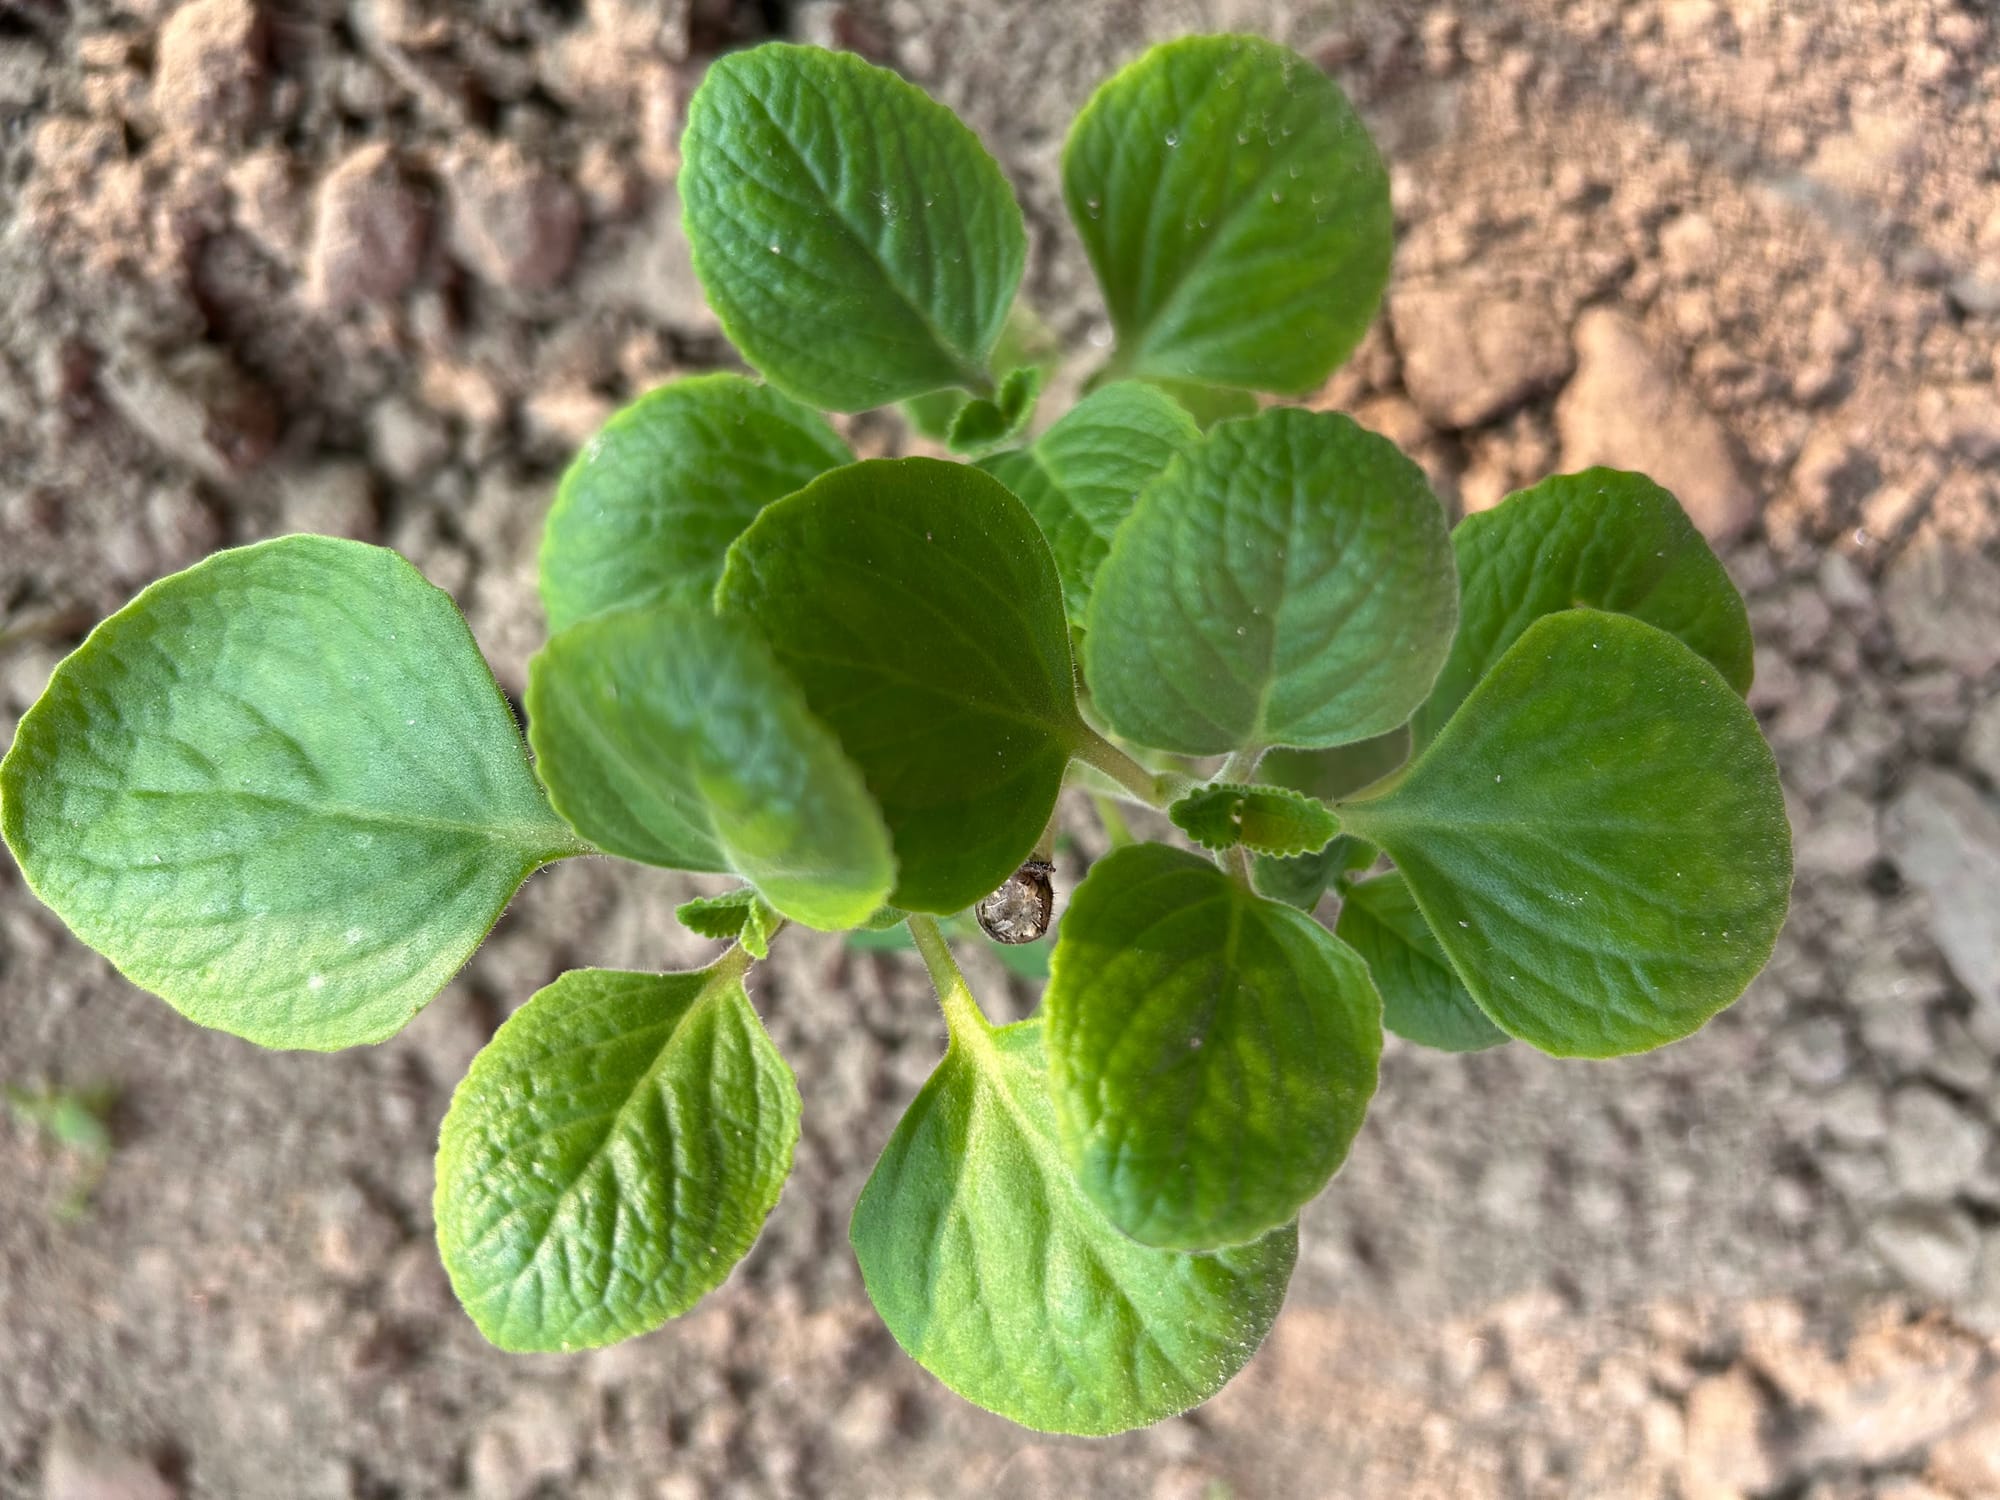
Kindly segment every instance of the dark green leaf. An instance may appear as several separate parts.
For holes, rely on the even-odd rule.
[[[1191,37],[1154,48],[1102,86],[1073,124],[1063,156],[1064,196],[1102,286],[1119,342],[1111,367],[1121,373],[1299,395],[1315,390],[1358,341],[1375,314],[1389,271],[1393,228],[1387,175],[1363,126],[1337,87],[1306,59],[1269,41],[1239,36]]]
[[[954,416],[948,432],[948,446],[956,453],[979,454],[1015,437],[1032,419],[1044,376],[1040,367],[1026,366],[1009,371],[994,399],[976,398],[966,403]]]
[[[1402,767],[1410,756],[1411,730],[1406,724],[1365,740],[1320,750],[1274,749],[1261,758],[1257,771],[1259,781],[1299,791],[1322,800],[1339,800],[1365,789]]]
[[[1325,848],[1338,831],[1338,823],[1319,801],[1284,788],[1211,782],[1183,796],[1168,809],[1171,820],[1195,843],[1214,851],[1240,844],[1256,852],[1279,856],[1298,856]]]
[[[1121,382],[1102,388],[1084,399],[1028,448],[994,456],[981,463],[1027,504],[1054,552],[1071,620],[1081,625],[1096,573],[1114,533],[1129,513],[1140,489],[1199,436],[1192,419],[1161,391],[1139,382]]]
[[[1070,754],[1086,733],[1076,712],[1068,635],[1054,563],[1030,513],[999,482],[969,466],[915,458],[871,461],[836,471],[766,510],[733,548],[717,597],[723,610],[754,623],[861,770],[891,830],[898,867],[893,903],[908,910],[950,914],[993,892],[1032,850],[1052,810]]]
[[[885,900],[895,875],[889,835],[856,767],[761,641],[743,623],[680,607],[658,606],[594,617],[559,634],[530,661],[527,703],[538,768],[557,810],[604,851],[671,868],[734,872],[751,882],[778,911],[811,927],[837,931],[863,920]]]
[[[1296,1228],[1288,1226],[1251,1245],[1215,1254],[1187,1254],[1144,1247],[1118,1233],[1080,1191],[1057,1147],[1038,1022],[1025,1022],[978,1038],[955,1035],[943,1061],[904,1116],[855,1206],[851,1235],[869,1295],[900,1346],[959,1395],[1028,1428],[1100,1436],[1156,1422],[1208,1399],[1246,1363],[1276,1318],[1297,1252]]]
[[[1064,1153],[1085,1192],[1122,1231],[1145,1244],[1189,1250],[1243,1243],[1293,1219],[1339,1168],[1375,1089],[1382,1006],[1362,961],[1301,911],[1254,895],[1199,856],[1152,843],[1116,850],[1098,862],[1074,894],[1062,924],[1045,1001],[1051,1089]]]
[[[990,390],[988,360],[1009,311],[1025,257],[1025,236],[1019,209],[997,164],[956,116],[895,75],[849,54],[769,43],[714,61],[690,103],[679,184],[696,269],[729,336],[771,382],[820,407],[855,412],[950,386]]]
[[[1335,933],[1365,959],[1383,1001],[1385,1029],[1415,1043],[1455,1053],[1478,1050],[1504,1043],[1508,1038],[1483,1014],[1464,987],[1418,908],[1400,872],[1391,872],[1350,886],[1343,898]]]
[[[1364,841],[1342,834],[1316,852],[1290,857],[1255,855],[1252,861],[1252,878],[1255,889],[1264,895],[1307,912],[1313,911],[1329,887],[1353,870],[1364,869],[1375,861],[1379,852]]]
[[[451,600],[391,551],[330,538],[294,536],[222,553],[150,587],[66,658],[21,724],[0,772],[0,825],[33,890],[87,943],[191,1019],[267,1046],[329,1050],[393,1036],[462,966],[525,877],[542,863],[586,849],[550,810],[534,780],[512,715]]]
[[[1672,634],[1714,664],[1738,694],[1747,693],[1752,677],[1752,642],[1745,607],[1724,569],[1672,495],[1641,475],[1600,468],[1551,478],[1461,522],[1453,536],[1461,589],[1459,632],[1437,684],[1413,725],[1418,750],[1434,737],[1475,685],[1534,620],[1555,611],[1586,607],[1633,616]]]
[[[553,633],[595,613],[657,603],[707,606],[729,545],[765,504],[801,487],[822,472],[852,461],[852,453],[817,414],[773,390],[734,374],[681,378],[654,390],[618,413],[582,451],[565,474],[545,528],[540,561],[540,593]]]
[[[1415,765],[1384,796],[1341,805],[1343,823],[1388,851],[1473,999],[1503,1031],[1559,1056],[1609,1056],[1645,1050],[1689,1034],[1737,997],[1768,958],[1786,910],[1791,872],[1790,839],[1775,764],[1750,712],[1715,668],[1669,634],[1627,616],[1577,609],[1543,617],[1522,633]]]
[[[1337,414],[1274,407],[1254,418],[1217,425],[1145,488],[1098,571],[1086,621],[1083,662],[1095,702],[1115,731],[1138,744],[1197,756],[1255,745],[1330,746],[1381,735],[1405,721],[1427,694],[1449,647],[1455,618],[1455,581],[1445,518],[1421,471],[1389,442]]]
[[[792,1073],[773,1046],[743,988],[744,955],[735,951],[707,970],[681,975],[574,970],[539,992],[500,1029],[457,1090],[440,1134],[435,1211],[440,1249],[455,1292],[488,1340],[512,1352],[572,1350],[608,1344],[655,1329],[717,1286],[754,1243],[788,1176],[799,1131],[800,1103]]]

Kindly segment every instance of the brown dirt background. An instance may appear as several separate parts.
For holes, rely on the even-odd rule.
[[[729,358],[688,270],[673,191],[679,111],[708,55],[773,29],[863,49],[960,108],[1019,183],[1034,237],[1030,292],[1080,349],[1103,327],[1055,185],[1063,126],[1097,80],[1151,40],[1199,28],[1261,31],[1307,51],[1349,88],[1393,165],[1401,247],[1387,316],[1325,396],[1413,449],[1451,505],[1476,507],[1548,471],[1601,457],[1657,471],[1704,521],[1750,601],[1760,649],[1755,704],[1778,753],[1799,841],[1795,911],[1771,967],[1739,1005],[1685,1044],[1615,1064],[1563,1064],[1515,1047],[1467,1059],[1390,1047],[1379,1102],[1344,1173],[1310,1211],[1290,1303],[1264,1353],[1206,1410],[1102,1443],[1037,1438],[958,1402],[900,1355],[862,1298],[844,1222],[877,1148],[940,1052],[941,1028],[914,963],[795,933],[753,987],[807,1100],[798,1169],[760,1244],[721,1292],[661,1334],[588,1357],[508,1358],[486,1347],[452,1303],[429,1242],[430,1154],[452,1084],[501,1016],[567,966],[680,964],[702,953],[669,916],[683,884],[663,874],[575,862],[536,879],[468,970],[402,1039],[338,1057],[269,1054],[184,1024],[87,953],[0,867],[0,1082],[115,1086],[117,1149],[81,1218],[59,1212],[84,1166],[22,1122],[0,1115],[0,1496],[695,1500],[699,1497],[1636,1497],[1929,1500],[2000,1495],[2000,1164],[1993,1136],[2000,1015],[2000,24],[1985,5],[1934,0],[1544,0],[1448,6],[1252,0],[857,0],[770,7],[695,0],[192,0],[0,0],[0,743],[81,632],[145,581],[223,545],[305,528],[387,541],[458,597],[510,689],[541,632],[531,569],[539,520],[564,457],[614,406],[672,373]],[[1033,998],[982,972],[1001,1010]]]

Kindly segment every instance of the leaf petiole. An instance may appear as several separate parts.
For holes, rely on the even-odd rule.
[[[989,1038],[995,1030],[972,995],[935,918],[912,913],[907,920],[907,926],[928,970],[953,1042],[968,1043]]]
[[[1072,749],[1073,756],[1108,777],[1133,798],[1147,806],[1163,808],[1176,797],[1188,779],[1172,773],[1153,773],[1105,738],[1086,726],[1082,737]]]

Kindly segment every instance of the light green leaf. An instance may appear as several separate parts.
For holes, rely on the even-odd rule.
[[[735,951],[705,971],[660,975],[586,969],[568,973],[538,993],[499,1030],[455,1093],[440,1135],[435,1210],[440,1251],[455,1292],[486,1338],[509,1351],[567,1351],[610,1344],[657,1328],[719,1285],[755,1241],[789,1174],[799,1133],[800,1103],[792,1073],[772,1044],[742,986],[746,955]]]
[[[1316,852],[1289,857],[1254,855],[1252,861],[1252,883],[1260,894],[1307,912],[1313,911],[1329,887],[1352,871],[1368,867],[1378,856],[1378,851],[1364,841],[1342,834]]]
[[[1436,686],[1412,725],[1418,751],[1432,740],[1475,685],[1535,619],[1557,611],[1583,606],[1633,616],[1672,634],[1714,664],[1739,695],[1747,692],[1752,679],[1752,641],[1745,607],[1728,575],[1672,495],[1642,475],[1600,468],[1547,479],[1462,522],[1452,535],[1461,588],[1459,633]]]
[[[1031,1020],[981,1037],[954,1037],[944,1059],[902,1119],[857,1202],[850,1233],[870,1298],[899,1345],[963,1398],[1032,1429],[1101,1436],[1157,1422],[1208,1399],[1247,1362],[1277,1316],[1297,1253],[1296,1227],[1286,1226],[1254,1244],[1216,1254],[1188,1254],[1144,1247],[1120,1234],[1082,1194],[1059,1152],[1047,1091],[1040,1023]]]
[[[556,809],[604,851],[669,868],[733,872],[750,881],[779,912],[812,927],[837,931],[866,919],[887,897],[895,873],[888,832],[856,767],[761,641],[744,624],[692,609],[658,606],[591,618],[559,634],[530,661],[527,704],[540,773]]]
[[[914,458],[866,462],[833,472],[766,510],[734,546],[717,595],[721,609],[754,624],[859,767],[891,831],[899,875],[892,902],[906,910],[951,914],[996,889],[1032,850],[1052,810],[1071,751],[1086,735],[1076,710],[1068,635],[1053,558],[1025,507],[997,481],[971,466]]]
[[[1292,394],[1313,391],[1357,343],[1376,312],[1388,276],[1393,230],[1387,175],[1360,121],[1336,85],[1308,60],[1267,40],[1207,35],[1156,46],[1101,87],[1073,124],[1062,159],[1066,202],[1103,288],[1118,340],[1111,368],[1120,373]]]
[[[1249,391],[1223,386],[1204,385],[1197,382],[1155,378],[1147,383],[1167,394],[1192,417],[1202,431],[1206,431],[1221,421],[1253,416],[1261,409],[1261,402]]]
[[[1389,442],[1337,414],[1277,408],[1212,429],[1144,490],[1098,571],[1086,619],[1084,665],[1095,703],[1117,733],[1142,745],[1197,756],[1257,745],[1330,746],[1368,739],[1402,724],[1427,695],[1450,644],[1456,609],[1453,564],[1443,512],[1419,469]]]
[[[1373,785],[1402,767],[1410,757],[1411,729],[1405,724],[1368,739],[1320,750],[1274,749],[1262,757],[1256,771],[1259,781],[1295,790],[1328,802],[1345,798]]]
[[[1418,1044],[1453,1052],[1481,1050],[1509,1040],[1483,1013],[1465,989],[1424,918],[1400,872],[1391,872],[1350,886],[1345,892],[1335,930],[1366,962],[1383,1001],[1385,1029]]]
[[[1197,844],[1214,851],[1241,845],[1260,853],[1281,856],[1298,856],[1325,848],[1338,831],[1338,823],[1321,803],[1305,795],[1282,788],[1217,782],[1201,786],[1176,801],[1169,809],[1170,819]]]
[[[1045,373],[1039,367],[1027,366],[1011,370],[1003,380],[996,398],[973,398],[954,415],[948,434],[948,445],[954,453],[980,454],[1017,436],[1032,420]]]
[[[939,443],[947,442],[959,417],[976,402],[997,410],[1003,405],[1008,381],[1016,383],[1011,416],[1001,442],[1024,429],[1032,418],[1041,387],[1060,359],[1062,346],[1025,301],[1017,300],[1010,312],[990,358],[992,368],[1010,372],[1001,383],[1001,401],[973,397],[962,388],[946,388],[901,402],[901,412],[919,434]],[[991,421],[990,414],[977,420]]]
[[[1138,382],[1120,382],[1101,388],[1080,402],[1028,448],[993,456],[981,464],[1025,502],[1053,549],[1071,621],[1081,625],[1095,576],[1115,532],[1131,510],[1139,490],[1196,440],[1200,432],[1186,412],[1158,389]]]
[[[729,336],[766,378],[805,402],[855,412],[950,386],[990,392],[989,358],[1013,300],[1026,253],[1020,210],[999,167],[966,126],[915,87],[853,55],[775,43],[717,58],[690,102],[679,185],[695,268]]]
[[[270,1047],[328,1050],[382,1040],[398,1031],[466,961],[525,877],[545,862],[587,850],[543,801],[510,711],[453,603],[393,552],[348,541],[297,535],[221,553],[155,584],[100,626],[56,671],[0,767],[0,825],[33,890],[87,943],[192,1020]]]
[[[1555,1055],[1602,1057],[1642,1051],[1687,1035],[1737,998],[1768,958],[1786,911],[1791,873],[1790,837],[1775,764],[1751,713],[1715,668],[1669,634],[1627,616],[1576,609],[1546,616],[1524,631],[1419,760],[1385,795],[1340,806],[1343,824],[1387,850],[1471,996],[1500,1029]]]
[[[675,916],[682,924],[701,936],[740,943],[754,961],[768,957],[769,941],[783,921],[752,888],[746,887],[715,896],[695,899],[677,906]]]
[[[1346,1155],[1374,1092],[1381,1037],[1381,1004],[1363,962],[1304,913],[1257,896],[1196,855],[1153,843],[1120,848],[1099,861],[1074,894],[1062,924],[1044,1004],[1051,1089],[1064,1153],[1085,1192],[1124,1233],[1145,1244],[1191,1250],[1242,1243],[1292,1219],[1325,1185]]]
[[[623,409],[589,442],[564,474],[546,524],[540,554],[540,592],[552,633],[594,614],[660,602],[707,606],[729,545],[765,504],[800,488],[819,474],[853,460],[851,452],[819,415],[778,392],[733,374],[714,374],[672,380]]]

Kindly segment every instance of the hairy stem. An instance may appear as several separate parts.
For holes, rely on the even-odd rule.
[[[1225,783],[1248,784],[1265,749],[1260,746],[1247,746],[1231,754],[1219,772],[1217,779]]]
[[[1251,867],[1249,853],[1243,845],[1235,844],[1218,853],[1217,862],[1233,879],[1246,888],[1251,887]]]
[[[1173,799],[1168,777],[1154,774],[1102,736],[1086,729],[1084,738],[1074,749],[1073,754],[1114,781],[1137,801],[1156,808],[1163,808]]]
[[[912,914],[907,919],[907,926],[928,970],[950,1033],[955,1041],[971,1042],[989,1035],[993,1029],[972,995],[934,917]]]

